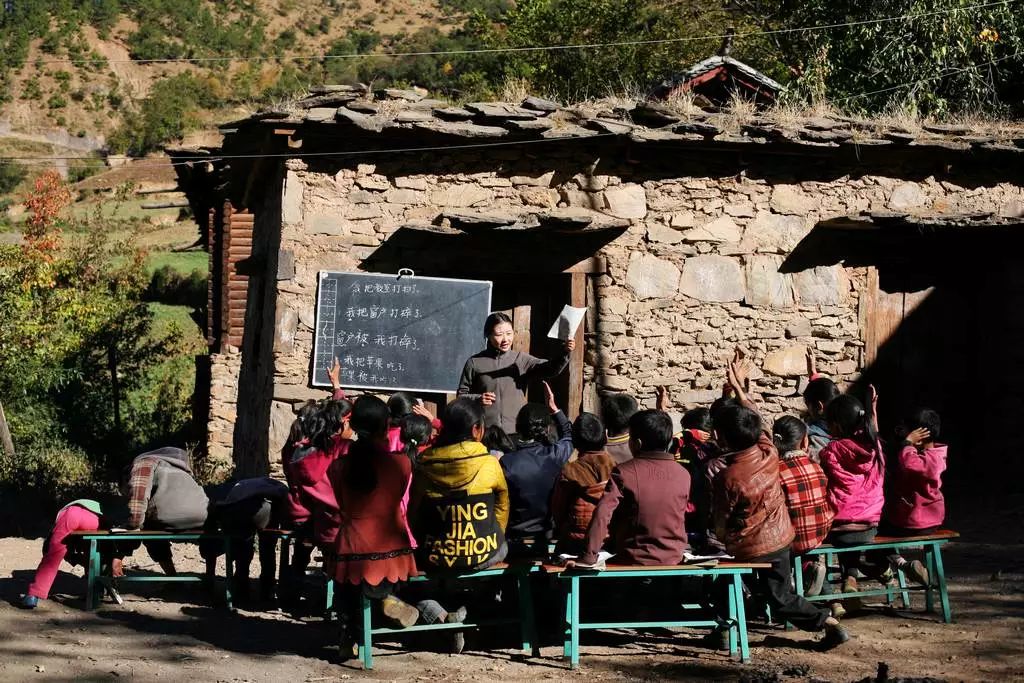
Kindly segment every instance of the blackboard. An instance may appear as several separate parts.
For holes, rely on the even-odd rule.
[[[456,391],[462,370],[468,358],[484,347],[483,324],[490,310],[492,282],[399,275],[321,271],[318,280],[313,366],[313,386],[330,386],[327,372],[336,357],[342,365],[341,385],[352,388],[446,393]]]

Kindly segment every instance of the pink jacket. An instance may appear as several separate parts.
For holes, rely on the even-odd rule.
[[[880,520],[884,502],[884,493],[883,489],[885,464],[880,443],[876,440],[874,444],[870,443],[865,434],[859,433],[853,438],[835,439],[823,448],[820,454],[822,468],[828,479],[828,501],[835,512],[834,527],[844,523],[863,523],[877,525]]]
[[[925,529],[939,526],[943,523],[945,514],[944,498],[941,489],[941,477],[946,467],[948,446],[936,444],[932,447],[919,452],[915,446],[905,446],[900,453],[898,466],[893,473],[892,498],[887,509],[887,518],[893,525],[909,529]]]

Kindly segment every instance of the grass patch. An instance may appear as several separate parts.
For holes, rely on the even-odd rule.
[[[148,306],[154,317],[153,325],[151,334],[155,337],[160,337],[165,335],[175,327],[182,333],[184,345],[190,353],[202,353],[205,349],[205,339],[202,331],[191,316],[192,310],[189,306],[179,306],[156,303],[149,303]]]
[[[185,275],[189,274],[196,270],[206,274],[208,270],[209,255],[203,251],[172,252],[168,251],[154,251],[149,254],[146,266],[150,273],[164,266],[169,266],[173,269]]]

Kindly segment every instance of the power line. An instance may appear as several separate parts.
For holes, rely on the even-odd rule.
[[[219,63],[285,61],[306,61],[377,58],[392,58],[534,52],[672,44],[706,40],[721,40],[731,36],[737,38],[778,35],[803,32],[811,32],[929,17],[1012,4],[1020,0],[998,0],[991,2],[919,13],[810,26],[735,33],[645,40],[566,44],[542,46],[501,47],[458,50],[438,50],[398,52],[333,54],[297,55],[286,57],[266,56],[173,58],[151,59],[53,59],[40,61],[45,65],[72,64],[112,64]]]

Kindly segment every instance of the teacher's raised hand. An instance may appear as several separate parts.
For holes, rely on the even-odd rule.
[[[564,342],[566,352],[571,352],[575,350],[576,344],[575,339],[571,338]]]
[[[481,394],[481,403],[485,406],[490,406],[495,404],[497,397],[496,393],[492,392],[485,392]]]

